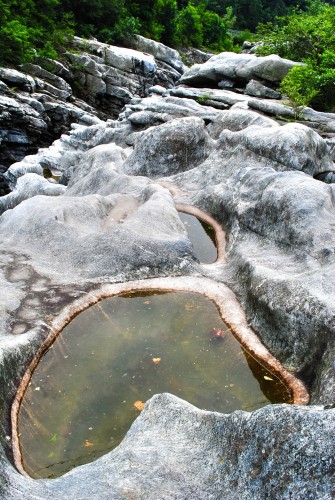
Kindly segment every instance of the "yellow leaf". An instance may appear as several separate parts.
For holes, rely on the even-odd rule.
[[[94,444],[89,441],[87,439],[85,442],[85,447],[89,447],[93,445]]]
[[[161,362],[161,358],[152,358],[153,363],[155,364],[159,364]]]
[[[144,409],[145,403],[139,400],[137,401],[135,401],[133,405],[135,409],[140,410],[138,411],[142,411]]]
[[[273,381],[273,379],[267,376],[262,377],[266,380],[271,381]]]

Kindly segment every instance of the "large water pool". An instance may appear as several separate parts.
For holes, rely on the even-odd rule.
[[[184,399],[200,408],[228,413],[237,409],[254,410],[271,402],[291,402],[292,395],[279,379],[265,369],[244,350],[222,320],[214,303],[203,295],[189,292],[137,293],[108,298],[82,312],[69,323],[41,359],[28,386],[19,412],[18,429],[24,469],[34,478],[56,477],[79,465],[91,461],[117,446],[143,407],[143,403],[156,393],[169,392]]]

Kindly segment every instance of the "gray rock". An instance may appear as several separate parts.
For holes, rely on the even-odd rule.
[[[2,171],[5,171],[9,164],[21,159],[25,155],[36,151],[35,145],[37,141],[43,144],[48,131],[49,119],[44,110],[37,111],[38,105],[35,100],[26,97],[13,99],[15,98],[4,96],[0,96],[0,118],[1,116],[0,137],[2,146],[0,153],[0,165],[3,166]]]
[[[88,48],[104,60],[105,64],[109,65],[119,70],[127,72],[133,72],[136,67],[141,67],[144,75],[149,76],[155,72],[157,68],[157,65],[153,56],[133,49],[123,48],[101,43],[94,40],[85,40],[85,42],[81,39],[75,37],[75,44],[80,48]]]
[[[7,498],[120,498],[257,498],[332,498],[334,470],[334,410],[323,406],[270,405],[253,413],[238,412],[228,415],[202,411],[170,395],[159,395],[150,400],[121,445],[95,462],[75,469],[59,479],[35,481],[17,473],[1,450],[12,456],[7,420],[19,380],[66,305],[71,309],[80,296],[87,299],[104,283],[121,283],[158,276],[180,276],[183,285],[187,276],[205,275],[214,287],[226,282],[236,293],[249,321],[262,341],[288,370],[299,375],[310,390],[313,403],[332,406],[335,387],[334,352],[335,237],[334,186],[314,179],[334,171],[332,144],[310,129],[294,122],[283,126],[251,109],[270,109],[265,101],[223,90],[211,90],[210,100],[233,107],[225,112],[194,101],[209,90],[178,87],[176,96],[131,99],[118,121],[98,122],[90,126],[76,124],[49,148],[12,166],[7,175],[16,191],[3,200],[7,209],[0,217],[0,385],[3,389],[0,417],[0,498]],[[177,202],[196,206],[214,217],[226,232],[226,262],[207,266],[199,265],[175,207]],[[41,177],[44,168],[61,172],[69,187],[53,184]],[[28,104],[6,96],[4,113],[17,113]],[[95,64],[106,66],[104,48],[92,41],[95,54],[89,54]],[[56,117],[58,102],[47,97],[39,101],[47,113],[53,109]],[[136,69],[151,76],[150,67],[135,62]],[[30,106],[31,119],[38,120],[39,110]],[[81,119],[91,121],[82,104]],[[330,123],[334,117],[322,114],[323,123]],[[120,65],[123,52],[114,51]],[[123,65],[130,64],[129,51]]]
[[[148,91],[149,95],[153,93],[155,94],[162,95],[165,93],[166,89],[163,87],[159,85],[155,85],[155,86],[149,88]]]
[[[190,244],[185,235],[172,199],[168,192],[158,186],[146,186],[139,180],[136,192],[138,211],[116,224],[110,215],[118,202],[118,195],[100,196],[95,194],[86,196],[37,196],[22,202],[12,210],[5,212],[0,219],[0,231],[3,248],[11,249],[15,245],[16,253],[22,252],[30,257],[31,262],[39,272],[56,280],[65,282],[81,279],[90,279],[108,276],[123,280],[126,276],[135,278],[138,270],[145,274],[161,273],[162,264],[166,272],[174,273],[179,269],[185,269],[194,259]]]
[[[177,87],[170,90],[170,95],[172,96],[190,98],[200,101],[209,99],[214,103],[216,100],[219,104],[223,103],[229,106],[239,103],[248,103],[254,98],[241,94],[227,90],[221,89],[223,90],[205,88],[185,87]]]
[[[276,55],[260,57],[250,54],[240,54],[225,52],[218,55],[214,56],[205,63],[201,65],[195,65],[183,74],[179,82],[180,84],[184,84],[192,86],[202,86],[215,85],[220,81],[226,78],[236,81],[241,81],[246,82],[256,78],[276,83],[280,82],[292,67],[302,64],[285,59],[283,59]]]
[[[78,193],[78,184],[81,185],[84,181],[88,186],[90,191],[80,192],[81,195],[85,194],[99,193],[99,188],[94,183],[93,178],[108,190],[108,183],[106,184],[106,177],[102,178],[100,174],[110,170],[112,171],[112,177],[121,172],[121,167],[127,158],[127,154],[125,150],[115,144],[111,143],[112,144],[100,145],[92,148],[87,152],[82,155],[81,159],[73,169],[69,178],[68,188],[69,187],[67,194],[71,195],[75,192]],[[76,189],[71,189],[74,185]],[[87,183],[87,177],[89,178]]]
[[[85,80],[85,85],[87,86],[88,90],[94,94],[102,94],[107,93],[107,88],[108,88],[105,82],[99,77],[89,74],[87,74]]]
[[[69,69],[63,64],[59,61],[56,60],[43,57],[38,57],[36,60],[41,67],[46,70],[53,74],[59,76],[63,78],[67,81],[69,81],[73,79],[73,75]]]
[[[77,54],[66,52],[66,57],[71,61],[73,70],[83,72],[101,79],[103,74],[102,70],[101,65],[94,61],[94,60],[89,54],[83,53]]]
[[[245,94],[247,94],[251,96],[273,99],[281,99],[281,94],[275,90],[272,89],[266,86],[265,86],[258,81],[254,80],[250,80],[247,85],[245,89]]]
[[[294,110],[288,105],[272,102],[266,101],[259,99],[253,99],[252,101],[248,101],[249,108],[255,109],[271,116],[278,117],[282,117],[294,119],[296,118],[296,114]]]
[[[56,196],[63,194],[66,188],[58,184],[54,184],[34,173],[27,173],[19,178],[15,186],[15,188],[12,192],[5,196],[0,197],[0,214],[9,209],[13,208],[23,201],[37,195]]]
[[[132,42],[132,48],[153,55],[157,59],[161,60],[170,65],[175,69],[181,74],[184,72],[184,65],[181,58],[180,54],[176,50],[172,49],[161,43],[153,40],[148,39],[140,35],[135,35]]]
[[[262,41],[254,42],[244,41],[242,45],[242,53],[247,53],[252,54],[257,53],[257,49],[261,46],[263,45],[263,43]]]
[[[218,87],[224,89],[230,89],[234,87],[235,86],[235,82],[232,80],[227,78],[218,82]]]
[[[4,172],[13,163],[21,160],[25,156],[35,153],[38,147],[45,147],[62,134],[68,131],[72,122],[89,124],[98,123],[98,116],[104,119],[117,117],[124,106],[135,96],[140,97],[147,95],[149,89],[157,84],[170,88],[180,76],[183,67],[179,54],[175,51],[155,42],[140,37],[139,41],[160,58],[156,61],[154,56],[131,49],[115,47],[95,41],[86,41],[76,37],[74,42],[78,53],[65,52],[64,57],[66,62],[62,63],[41,58],[37,59],[40,65],[30,63],[21,66],[22,72],[0,67],[0,78],[7,95],[1,98],[0,107],[4,112],[1,117],[0,138],[6,147],[0,154],[0,172]],[[166,63],[173,57],[172,66]],[[35,115],[28,109],[38,111]],[[27,91],[34,94],[28,96]],[[14,87],[15,93],[10,91]]]
[[[127,117],[132,124],[135,125],[150,126],[157,125],[163,123],[172,119],[170,115],[166,113],[161,113],[157,112],[157,113],[150,111],[145,110],[131,113]]]
[[[316,179],[324,182],[328,184],[335,183],[335,171],[332,171],[328,172],[324,172],[320,174],[317,174],[313,177]],[[335,166],[334,167],[335,169]]]
[[[72,93],[72,89],[68,90],[63,90],[58,88],[42,79],[36,77],[35,79],[37,92],[38,91],[42,91],[46,93],[48,93],[57,98],[62,100],[66,100]]]
[[[202,118],[206,123],[214,121],[219,117],[221,112],[209,106],[207,106],[186,98],[168,97],[164,99],[161,99],[154,97],[143,99],[140,104],[133,104],[133,101],[125,107],[125,111],[119,118],[126,118],[130,121],[135,123],[139,115],[140,124],[144,124],[149,123],[151,119],[155,118],[156,124],[177,118],[188,117],[195,117]]]
[[[145,175],[151,177],[160,177],[173,174],[192,168],[204,160],[208,155],[213,145],[205,127],[205,123],[200,118],[181,118],[150,129],[143,135],[137,143],[133,152],[125,163],[124,167],[125,173],[135,175]]]
[[[22,90],[30,92],[34,92],[35,88],[35,83],[34,79],[30,76],[18,71],[14,69],[6,68],[0,68],[0,79],[4,82],[10,87],[17,87],[22,88]]]
[[[254,164],[257,164],[256,156],[263,158],[262,164],[265,166],[270,165],[278,171],[299,170],[313,176],[322,172],[332,169],[333,163],[328,151],[326,143],[313,131],[302,125],[293,123],[289,123],[281,127],[268,127],[250,126],[240,132],[230,133],[224,131],[220,137],[220,147],[227,153],[228,149],[236,151],[240,148],[244,149],[245,156],[251,166],[251,153],[255,156]]]
[[[273,120],[248,109],[235,108],[233,105],[229,112],[220,114],[218,118],[208,125],[208,131],[213,139],[218,139],[223,130],[227,129],[233,132],[241,131],[248,127],[253,125],[266,128],[271,127],[279,127],[278,123]]]
[[[170,394],[153,396],[132,426],[123,442],[113,451],[91,464],[79,467],[62,477],[54,480],[33,481],[20,475],[8,465],[2,465],[2,475],[4,479],[3,496],[14,500],[26,497],[61,499],[65,495],[71,500],[82,498],[82,492],[94,499],[121,499],[130,495],[139,499],[166,499],[207,498],[232,500],[236,498],[287,498],[304,499],[319,498],[330,499],[333,493],[332,488],[334,449],[334,410],[323,411],[319,406],[310,408],[283,406],[266,407],[253,413],[235,412],[230,416],[200,410]],[[322,449],[323,459],[319,459]]]
[[[20,67],[24,72],[44,80],[52,85],[52,86],[57,88],[57,89],[65,91],[69,96],[73,93],[70,85],[61,77],[56,75],[44,69],[37,65],[29,63],[30,64],[25,64]]]
[[[335,138],[325,138],[325,142],[326,142],[330,153],[333,160],[334,162],[335,158]]]
[[[9,91],[9,87],[3,82],[0,79],[0,89],[2,92],[6,92]]]
[[[203,51],[198,49],[190,48],[179,48],[180,51],[183,57],[184,62],[187,66],[191,66],[194,64],[200,64],[204,63],[209,60],[209,59],[215,55],[214,53],[206,52]]]

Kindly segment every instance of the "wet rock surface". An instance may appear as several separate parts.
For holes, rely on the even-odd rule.
[[[335,229],[333,141],[324,133],[334,130],[334,115],[305,109],[303,123],[285,123],[284,117],[291,119],[293,111],[284,104],[226,90],[189,87],[208,70],[203,65],[182,86],[131,99],[117,120],[94,120],[94,124],[76,124],[50,147],[13,164],[4,175],[13,192],[0,199],[1,323],[0,352],[0,382],[3,392],[0,439],[4,452],[0,459],[2,498],[64,498],[65,491],[68,498],[106,498],[191,498],[332,498],[334,473],[334,359]],[[55,319],[67,306],[102,284],[165,276],[205,276],[215,283],[225,283],[237,294],[250,324],[273,355],[304,381],[311,393],[312,406],[269,406],[253,413],[235,412],[230,415],[204,412],[170,395],[154,396],[118,448],[92,464],[80,467],[56,480],[33,481],[18,474],[10,463],[11,443],[8,414],[18,383]],[[174,204],[191,204],[215,218],[227,233],[226,262],[203,266],[198,262]],[[117,64],[123,72],[129,63],[123,52],[114,49],[94,56]],[[268,66],[243,61],[243,75],[262,70],[262,80],[279,64],[277,59]],[[149,75],[155,61],[150,53],[143,60],[143,70]],[[59,175],[62,183],[42,177],[46,169]],[[93,73],[99,71],[88,59],[82,61]],[[217,77],[231,76],[231,63]],[[16,109],[11,100],[3,105]],[[151,51],[160,51],[153,43]],[[217,60],[224,66],[224,56]],[[33,85],[28,78],[23,85]],[[315,125],[323,126],[323,133]]]
[[[119,447],[95,462],[78,468],[56,480],[34,481],[21,477],[12,470],[10,481],[16,481],[16,489],[8,498],[18,499],[24,483],[30,486],[31,494],[38,498],[61,498],[65,494],[70,498],[83,498],[83,488],[90,498],[119,499],[127,497],[156,499],[181,498],[236,498],[237,491],[240,498],[311,498],[312,491],[318,498],[331,498],[329,484],[333,476],[333,465],[334,443],[332,437],[334,426],[323,418],[323,411],[320,407],[304,408],[277,405],[259,410],[251,414],[240,411],[227,415],[200,410],[168,393],[152,397]],[[317,426],[319,441],[315,440],[312,430]],[[320,450],[324,450],[322,462],[318,464]],[[178,470],[171,461],[171,456],[176,460]],[[335,410],[327,410],[330,418]],[[306,418],[310,424],[308,428],[305,424]]]

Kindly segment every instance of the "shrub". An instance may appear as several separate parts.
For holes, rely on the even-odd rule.
[[[193,46],[191,47],[201,48],[203,40],[202,24],[201,17],[197,9],[192,5],[190,4],[180,12],[177,19],[176,37],[179,45],[186,47]]]
[[[260,26],[258,30],[258,37],[262,39],[264,43],[258,50],[259,55],[267,55],[273,53],[298,61],[306,62],[305,68],[293,68],[282,82],[282,89],[297,107],[310,104],[318,110],[331,110],[335,104],[335,8],[318,0],[309,1],[309,10],[304,13],[295,9],[291,15],[284,18],[280,18],[277,26],[270,24]]]

